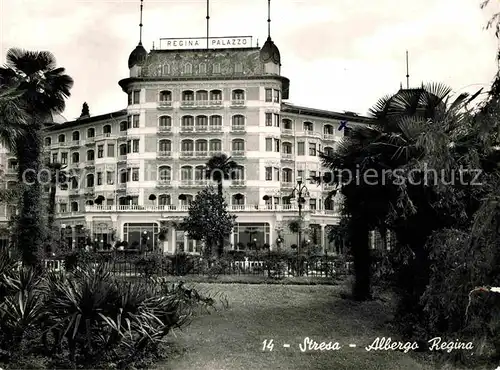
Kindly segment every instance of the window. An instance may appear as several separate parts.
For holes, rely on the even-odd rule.
[[[105,125],[102,130],[105,137],[109,137],[112,131],[111,126],[112,125]]]
[[[171,141],[169,140],[160,140],[159,145],[159,151],[162,152],[171,152]]]
[[[133,168],[131,169],[132,171],[132,181],[139,181],[139,168]]]
[[[265,170],[265,180],[268,181],[272,181],[273,175],[273,168],[271,167],[266,167]]]
[[[333,154],[333,148],[329,147],[325,147],[324,150],[325,155],[330,156],[334,155]]]
[[[222,100],[222,92],[219,90],[214,90],[210,91],[210,100],[214,101],[218,101]]]
[[[245,125],[245,117],[242,115],[236,115],[232,117],[232,126],[234,127],[243,128]]]
[[[171,201],[170,195],[164,194],[163,194],[158,197],[158,203],[161,207],[162,206],[170,205]]]
[[[131,105],[133,101],[133,94],[131,90],[127,95],[128,95],[128,101],[127,99],[128,105]]]
[[[74,152],[73,154],[72,152],[72,163],[79,163],[79,154],[78,152]]]
[[[88,150],[87,153],[87,161],[94,161],[95,157],[94,159],[94,150]]]
[[[193,167],[187,166],[183,166],[181,169],[181,181],[187,181],[192,180],[193,175],[192,168]]]
[[[71,202],[71,212],[78,212],[79,206],[78,207],[78,202],[74,201],[75,202]]]
[[[200,90],[196,92],[196,100],[199,101],[207,101],[208,99],[208,91],[202,90]]]
[[[199,131],[207,131],[208,129],[208,117],[206,116],[197,116],[196,119],[196,130]]]
[[[166,166],[160,166],[158,170],[158,177],[160,181],[171,181],[171,171],[170,167]]]
[[[139,139],[135,139],[131,141],[132,143],[132,152],[134,153],[138,153],[139,151]],[[130,141],[129,142],[130,144]]]
[[[206,74],[206,72],[207,68],[206,63],[200,63],[199,66],[199,73],[202,74]]]
[[[208,150],[208,144],[207,140],[197,140],[196,143],[196,151],[199,152],[207,152]]]
[[[182,92],[182,100],[185,101],[193,101],[194,99],[194,92],[189,90]]]
[[[127,131],[128,124],[127,121],[124,121],[120,122],[120,131]]]
[[[68,153],[64,152],[66,153],[61,153],[61,164],[66,165],[68,162]]]
[[[309,156],[316,156],[316,144],[314,143],[309,143]]]
[[[127,123],[127,127],[128,129],[133,128],[139,128],[139,124],[140,118],[139,114],[135,114],[133,115],[129,115],[127,119],[128,119]]]
[[[119,178],[120,183],[122,183],[122,184],[127,182],[127,179],[128,171],[120,171]]]
[[[181,130],[190,131],[192,131],[194,126],[194,117],[192,116],[184,116],[183,118],[182,116],[181,126]]]
[[[279,103],[280,101],[280,91],[276,89],[274,91],[274,101],[275,103]]]
[[[236,180],[244,180],[245,176],[244,166],[237,166],[234,171],[233,173],[235,181]]]
[[[79,131],[74,131],[72,134],[72,139],[73,141],[77,141],[80,140],[80,135]]]
[[[245,144],[243,139],[236,139],[232,141],[232,150],[235,151],[244,151],[245,149]]]
[[[98,152],[97,157],[99,158],[103,158],[104,154],[104,145],[98,145],[97,150]]]
[[[240,194],[236,194],[232,196],[232,205],[244,205],[245,203],[245,199],[244,195]]]
[[[52,156],[52,163],[57,163],[58,161],[58,153],[53,153]]]
[[[237,73],[242,73],[243,71],[243,67],[242,63],[236,63],[235,65],[234,72]]]
[[[280,181],[280,168],[275,167],[274,169],[274,173],[275,179],[276,181]]]
[[[93,128],[89,128],[87,131],[87,138],[94,138],[95,136],[95,129]]]
[[[44,145],[46,146],[50,146],[51,144],[51,139],[50,137],[46,137],[44,140]]]
[[[200,180],[205,180],[206,170],[205,166],[204,165],[200,165],[195,167],[194,175],[194,179],[199,181]]]
[[[107,157],[115,157],[115,144],[108,144],[107,147]]]
[[[297,155],[299,155],[300,156],[305,155],[305,143],[303,142],[298,142],[297,145]]]
[[[64,143],[65,141],[65,136],[64,134],[60,134],[58,137],[58,142],[60,143]]]
[[[120,156],[124,156],[127,155],[127,144],[121,144],[119,147],[119,154]]]
[[[106,174],[106,179],[107,185],[114,185],[115,175],[114,171],[107,171]]]
[[[217,139],[212,139],[214,140],[210,140],[209,144],[210,150],[211,151],[218,152],[222,150],[221,140]]]
[[[72,177],[74,178],[71,178],[71,188],[74,189],[78,189],[79,185],[78,181],[76,177]]]
[[[183,140],[181,143],[181,151],[184,152],[192,152],[194,149],[194,142],[191,140]]]
[[[272,146],[273,144],[273,139],[271,138],[266,138],[265,141],[265,151],[268,151],[269,152],[273,150]]]
[[[269,88],[266,88],[265,91],[265,101],[268,102],[272,102],[272,96],[273,90]]]
[[[94,175],[92,174],[88,174],[86,178],[86,187],[94,187]]]
[[[293,173],[291,169],[285,168],[282,172],[282,176],[283,182],[287,182],[288,183],[293,182]]]
[[[186,63],[184,66],[184,74],[191,74],[192,72],[192,67],[191,63]]]
[[[309,171],[309,181],[310,179],[309,183],[311,184],[315,184],[316,183],[316,179],[315,179],[317,175],[316,171]]]
[[[275,152],[278,152],[279,154],[280,150],[280,139],[274,139],[275,147]]]
[[[140,90],[134,90],[133,93],[133,104],[139,104],[140,102]]]
[[[272,113],[265,113],[265,126],[272,126]]]
[[[210,126],[211,130],[221,130],[222,126],[222,117],[217,115],[215,115],[210,117]]]
[[[97,184],[98,186],[102,185],[103,179],[103,174],[102,172],[98,172],[96,173],[97,177]]]
[[[283,128],[289,130],[293,129],[292,128],[292,121],[289,119],[283,119]]]
[[[327,125],[324,126],[324,134],[330,135],[334,135],[333,128],[332,126],[327,124]]]
[[[280,115],[276,113],[274,115],[274,126],[276,127],[280,127]]]
[[[288,142],[284,142],[282,145],[282,152],[285,154],[292,154],[292,144]]]
[[[171,117],[169,116],[163,116],[159,117],[159,127],[162,129],[168,130],[171,129],[172,122],[171,121]]]
[[[304,131],[313,131],[313,123],[309,122],[304,122],[303,127],[304,127]]]
[[[243,90],[239,89],[235,90],[233,90],[232,95],[232,99],[235,100],[244,100],[245,98],[245,94]]]
[[[59,206],[59,212],[62,213],[67,213],[67,203],[60,203]]]
[[[163,102],[171,102],[172,100],[172,93],[170,91],[166,91],[160,91],[159,96],[159,100]]]
[[[167,75],[170,74],[170,65],[168,64],[164,64],[162,67],[162,73],[163,75]]]
[[[317,202],[318,201],[314,198],[310,198],[309,203],[310,210],[316,210]]]
[[[213,66],[213,73],[216,74],[221,73],[220,63],[214,63]]]

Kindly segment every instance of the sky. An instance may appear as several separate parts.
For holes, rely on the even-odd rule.
[[[456,92],[474,92],[482,87],[488,88],[498,68],[495,58],[498,46],[493,30],[485,30],[489,16],[500,7],[496,0],[486,9],[480,9],[480,0],[295,0],[271,0],[271,36],[281,52],[282,74],[290,79],[289,103],[339,112],[350,111],[365,115],[380,97],[396,92],[402,82],[406,86],[405,51],[409,52],[410,87],[420,86],[421,82],[443,82]],[[128,57],[139,41],[139,0],[0,0],[0,64],[4,64],[7,50],[12,47],[34,50],[49,50],[56,56],[58,66],[64,67],[75,82],[63,114],[69,121],[79,116],[83,102],[88,102],[92,116],[126,108],[127,96],[117,84],[120,79],[128,77]],[[144,0],[143,43],[148,51],[161,38],[206,37],[206,0]],[[262,45],[267,37],[267,0],[210,0],[210,36],[251,36]]]

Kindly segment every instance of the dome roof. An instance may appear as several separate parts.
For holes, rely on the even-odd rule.
[[[281,61],[279,49],[278,48],[271,39],[269,36],[260,51],[260,57],[262,61],[262,62],[266,63],[270,61],[274,62],[276,64],[281,65]]]
[[[128,60],[128,67],[131,68],[137,64],[141,64],[145,60],[147,55],[147,51],[145,49],[140,42],[137,46],[131,53]]]

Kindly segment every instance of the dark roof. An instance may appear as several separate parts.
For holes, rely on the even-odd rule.
[[[272,60],[275,64],[277,64],[281,66],[281,60],[280,53],[278,48],[271,39],[272,38],[268,37],[262,48],[260,52],[261,61],[265,63],[266,63]]]
[[[59,124],[55,124],[47,123],[44,128],[49,131],[56,131],[61,129],[65,129],[95,122],[108,120],[116,118],[122,118],[127,116],[127,110],[122,110],[100,115],[93,116],[85,118],[81,118],[73,121],[69,121],[64,123]]]
[[[144,62],[147,56],[147,52],[143,46],[140,42],[136,47],[131,53],[128,60],[128,67],[129,69],[138,64],[140,64]]]
[[[348,112],[342,113],[300,106],[293,105],[288,103],[282,103],[282,111],[290,113],[303,115],[315,117],[335,119],[340,120],[346,120],[350,122],[369,123],[373,122],[373,119],[365,116],[356,115],[355,113]]]

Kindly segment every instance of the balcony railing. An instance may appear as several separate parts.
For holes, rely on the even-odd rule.
[[[293,135],[293,130],[291,129],[282,129],[281,134],[284,135]]]
[[[171,108],[172,106],[172,101],[166,100],[164,101],[159,101],[158,104],[158,108],[165,109]]]
[[[194,126],[181,126],[180,130],[181,134],[183,132],[193,132],[194,130]]]
[[[201,107],[199,108],[208,107],[222,107],[222,100],[182,100],[181,103],[181,107],[184,108],[188,108]]]
[[[294,187],[295,185],[295,183],[290,181],[281,181],[280,185],[281,185],[282,188],[286,188],[286,189],[290,188],[290,189]]]
[[[241,180],[237,179],[239,180],[232,180],[231,182],[231,186],[234,187],[242,187],[246,186],[246,180]]]
[[[245,99],[232,99],[231,104],[231,106],[236,107],[244,107],[246,102]]]
[[[205,150],[206,151],[195,151],[194,153],[196,157],[207,157],[209,156],[209,152]]]
[[[169,180],[163,179],[165,180],[160,179],[159,181],[158,179],[157,186],[162,187],[166,187],[171,186],[171,180]]]
[[[156,158],[167,158],[172,156],[172,152],[170,151],[158,151],[156,156],[158,157]]]
[[[231,131],[236,132],[244,132],[246,128],[245,127],[247,126],[243,125],[232,125],[231,130]]]
[[[94,205],[90,206],[88,204],[85,208],[86,212],[156,212],[187,212],[190,206],[186,205]],[[283,212],[298,212],[298,206],[295,204],[271,205],[253,205],[248,204],[244,205],[229,205],[228,208],[230,212],[274,212],[278,211]],[[302,211],[309,212],[314,215],[338,215],[338,209],[332,210],[327,210],[311,209],[307,204],[302,206]]]
[[[245,156],[246,152],[245,150],[232,150],[231,155],[234,157],[241,157]]]
[[[158,128],[158,132],[161,133],[170,133],[172,131],[172,127],[170,126],[159,126]]]
[[[324,133],[323,135],[323,139],[326,140],[331,141],[335,141],[336,136],[333,134]]]
[[[211,181],[207,180],[181,180],[180,182],[180,186],[185,187],[204,187],[209,185]]]
[[[194,157],[194,151],[184,151],[180,152],[180,158],[189,158]]]
[[[293,154],[291,153],[282,153],[281,158],[287,160],[292,160],[293,158]]]

